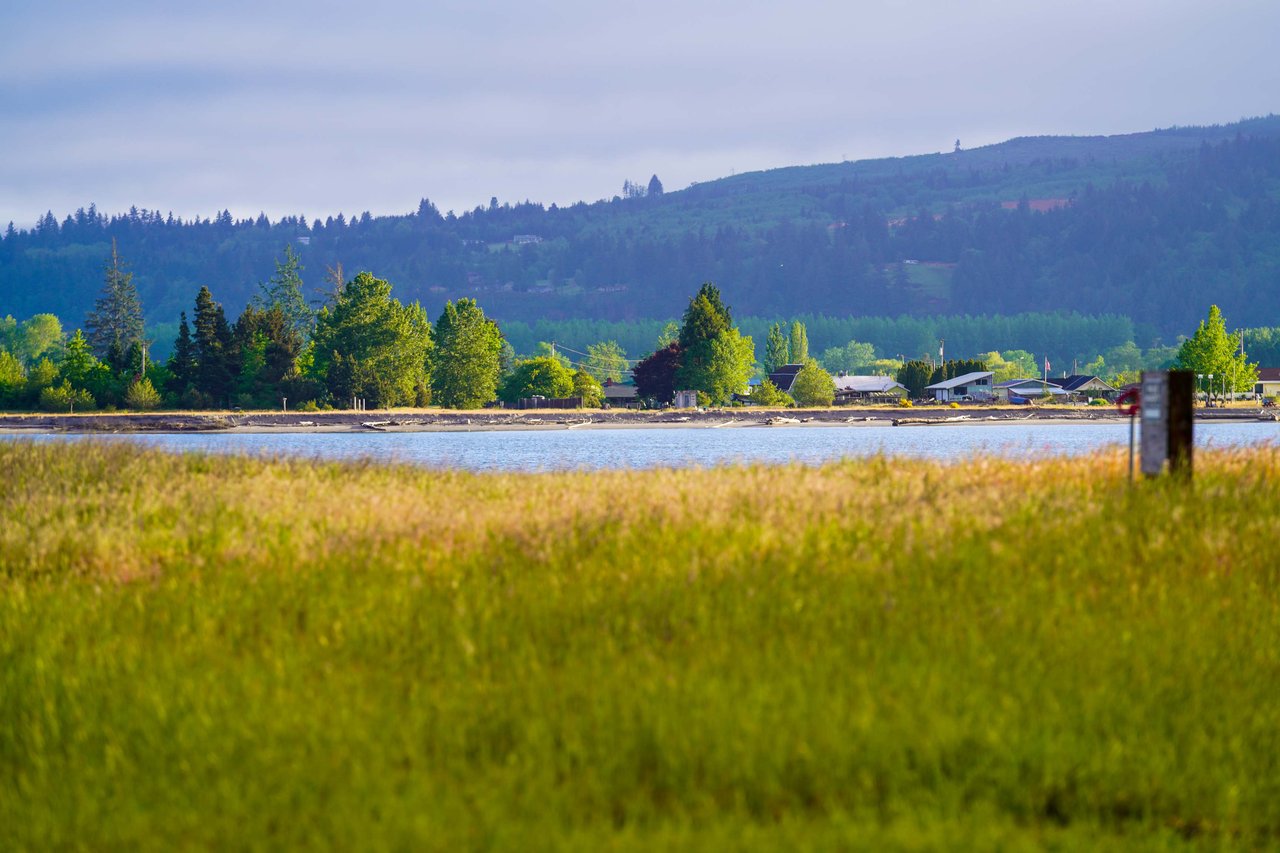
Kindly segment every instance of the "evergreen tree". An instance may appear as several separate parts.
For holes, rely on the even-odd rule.
[[[353,396],[362,398],[375,407],[426,404],[430,381],[431,333],[429,320],[418,302],[403,305],[391,296],[391,285],[367,272],[360,272],[339,291],[333,304],[322,309],[317,317],[314,338],[315,348],[314,373],[323,381],[332,397],[341,405]]]
[[[308,305],[303,294],[303,283],[300,273],[303,268],[291,245],[286,245],[284,259],[276,261],[276,271],[267,284],[261,285],[261,292],[255,299],[256,306],[264,310],[278,308],[289,327],[303,343],[310,335],[315,319],[315,314]]]
[[[649,181],[647,189],[647,195],[651,197],[660,196],[664,193],[663,185],[656,174],[654,174]]]
[[[679,340],[682,357],[682,364],[675,381],[683,388],[702,391],[710,393],[712,350],[714,340],[732,327],[731,315],[722,302],[719,290],[712,283],[704,283],[697,294],[692,298],[683,318]]]
[[[790,363],[790,351],[786,337],[783,333],[779,323],[774,323],[770,326],[767,336],[763,369],[766,375],[774,373],[782,366]]]
[[[436,351],[433,364],[432,387],[434,402],[449,408],[477,408],[495,400],[500,370],[500,359],[502,348],[502,335],[495,323],[487,318],[474,299],[463,299],[447,302],[434,330]]]
[[[191,336],[190,329],[185,311],[181,311],[179,329],[168,365],[171,375],[169,391],[177,397],[181,397],[194,387],[197,375],[197,365],[196,348]]]
[[[81,330],[77,329],[66,345],[63,359],[60,366],[60,375],[71,383],[74,387],[83,388],[89,380],[99,363],[93,354],[86,338]]]
[[[237,320],[233,332],[240,357],[240,369],[237,381],[237,391],[254,399],[256,405],[275,406],[281,396],[291,396],[284,388],[299,378],[297,362],[303,347],[302,334],[286,315],[281,305],[275,304],[265,310],[249,305]]]
[[[106,267],[104,287],[85,323],[89,341],[97,357],[105,358],[114,370],[124,370],[128,349],[135,341],[145,348],[143,337],[143,320],[141,304],[131,273],[126,272],[113,238],[111,255]]]
[[[895,380],[906,388],[910,397],[917,398],[924,396],[924,388],[932,383],[932,377],[934,369],[929,362],[921,360],[909,360],[903,364],[897,373]]]
[[[229,406],[233,380],[238,372],[235,356],[231,331],[221,304],[214,302],[208,288],[201,286],[196,298],[194,317],[195,332],[194,337],[196,366],[195,383],[196,389],[211,404],[217,406]]]

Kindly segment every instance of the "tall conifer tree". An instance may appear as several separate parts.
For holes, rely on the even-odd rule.
[[[127,365],[127,355],[132,345],[136,343],[145,350],[141,302],[133,282],[133,275],[125,270],[125,266],[119,255],[116,242],[113,238],[111,255],[106,267],[104,287],[85,323],[89,341],[96,355],[107,360],[113,369],[122,371]]]

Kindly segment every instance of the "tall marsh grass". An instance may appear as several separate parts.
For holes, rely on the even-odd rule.
[[[0,848],[320,847],[325,849],[950,847],[1277,846],[1280,835],[1280,451],[1271,448],[1202,454],[1194,484],[1141,483],[1129,490],[1121,455],[1028,462],[981,459],[962,465],[880,459],[828,465],[591,473],[483,475],[402,467],[165,454],[124,446],[0,443]]]

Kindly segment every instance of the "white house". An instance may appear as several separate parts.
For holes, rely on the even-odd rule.
[[[949,402],[961,399],[989,399],[992,395],[992,386],[993,372],[983,371],[964,374],[952,379],[926,386],[925,391],[932,394],[937,402]]]
[[[1255,394],[1265,397],[1271,397],[1280,396],[1280,368],[1258,368],[1258,380],[1255,385]]]
[[[1040,399],[1047,396],[1055,397],[1065,397],[1071,393],[1051,382],[1040,379],[1028,379],[1009,380],[998,384],[995,387],[995,395],[997,399],[1009,401],[1015,398],[1022,398],[1023,400]]]

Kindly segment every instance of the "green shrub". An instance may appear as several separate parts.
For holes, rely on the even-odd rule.
[[[64,379],[60,385],[46,387],[41,389],[38,401],[39,408],[44,411],[55,412],[70,411],[74,409],[89,410],[95,408],[95,401],[92,395],[86,390],[72,388],[69,381]]]
[[[156,408],[160,403],[160,397],[149,378],[144,378],[137,380],[130,385],[125,395],[125,403],[130,409],[147,410]]]

